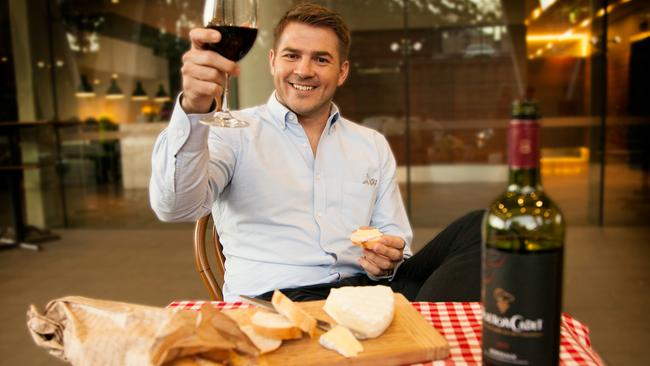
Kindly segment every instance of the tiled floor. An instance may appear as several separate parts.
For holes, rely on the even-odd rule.
[[[44,251],[36,252],[15,249],[0,251],[0,325],[0,365],[52,365],[61,364],[43,350],[36,347],[28,335],[25,324],[25,313],[30,303],[42,309],[49,300],[68,295],[76,295],[164,306],[172,300],[205,298],[206,294],[194,270],[191,243],[191,228],[183,226],[167,230],[58,230],[62,237],[60,241],[44,244]],[[649,365],[650,359],[647,344],[650,337],[650,264],[650,227],[573,227],[569,230],[566,249],[564,310],[589,326],[594,346],[609,365]],[[436,229],[416,229],[416,248],[436,233]]]

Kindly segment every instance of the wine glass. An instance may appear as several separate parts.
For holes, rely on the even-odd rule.
[[[227,59],[237,62],[247,54],[254,44],[257,34],[257,0],[205,0],[203,19],[205,27],[219,31],[222,39],[216,43],[205,44],[204,48],[218,53]],[[210,116],[200,119],[201,123],[212,126],[236,128],[248,126],[248,122],[238,119],[231,115],[228,106],[228,93],[229,75],[226,73],[221,109]]]

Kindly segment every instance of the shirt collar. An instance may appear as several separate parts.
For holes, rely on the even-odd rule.
[[[275,123],[283,129],[286,129],[288,123],[298,124],[297,115],[280,102],[277,98],[276,90],[274,91],[269,98],[267,102],[267,107]],[[327,122],[326,128],[330,134],[332,130],[331,126],[338,121],[340,117],[339,108],[333,103],[331,103],[332,107]]]

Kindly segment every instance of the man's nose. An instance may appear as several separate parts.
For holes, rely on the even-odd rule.
[[[294,68],[294,73],[298,75],[299,77],[304,78],[308,78],[313,76],[314,72],[311,61],[309,58],[303,58],[296,66],[295,70]]]

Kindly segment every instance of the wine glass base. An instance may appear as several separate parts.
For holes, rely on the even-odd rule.
[[[200,118],[199,122],[205,125],[216,127],[235,128],[240,128],[249,126],[248,122],[240,120],[234,117],[228,112],[219,111],[208,117]]]

